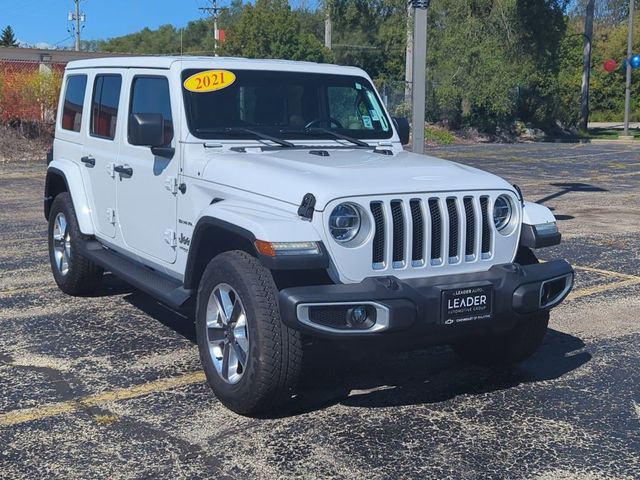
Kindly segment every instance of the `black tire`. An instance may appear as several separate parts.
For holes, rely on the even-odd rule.
[[[478,365],[507,365],[521,362],[532,356],[542,343],[548,327],[549,317],[549,311],[541,311],[526,316],[520,319],[515,327],[505,332],[497,333],[487,333],[483,335],[464,339],[451,344],[451,348],[464,360]],[[529,265],[539,263],[535,255],[529,248],[520,247],[516,256],[515,263],[522,265]]]
[[[49,216],[48,237],[49,255],[53,276],[60,290],[69,295],[86,295],[94,292],[99,285],[103,274],[103,269],[78,253],[80,243],[84,240],[79,228],[70,193],[64,192],[56,196],[52,204]],[[68,269],[65,273],[57,264],[55,250],[54,232],[59,215],[63,216],[66,221],[68,240],[70,247],[68,251],[67,262]]]
[[[302,362],[302,347],[299,333],[283,324],[280,317],[278,302],[278,291],[271,274],[256,258],[243,251],[231,251],[220,254],[210,261],[203,274],[198,291],[196,317],[196,328],[199,351],[208,382],[219,400],[230,409],[238,414],[251,416],[267,412],[281,405],[287,401],[298,378]],[[244,308],[249,339],[248,356],[241,378],[235,383],[229,383],[216,368],[209,350],[209,330],[207,326],[207,307],[213,290],[220,285],[230,286],[238,295]]]

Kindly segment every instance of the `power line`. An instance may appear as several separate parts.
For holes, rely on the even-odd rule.
[[[213,19],[214,27],[214,56],[217,49],[217,45],[219,40],[218,19],[221,12],[227,8],[222,7],[218,7],[218,0],[209,0],[211,5],[207,7],[199,7],[199,10],[211,15]]]
[[[74,27],[75,31],[75,50],[80,52],[81,29],[85,27],[80,25],[86,21],[86,15],[80,11],[80,0],[75,0],[75,11],[69,12],[68,15],[68,22],[76,22]]]

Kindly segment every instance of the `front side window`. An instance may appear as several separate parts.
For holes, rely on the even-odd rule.
[[[192,134],[199,138],[239,138],[238,132],[247,129],[285,139],[309,139],[309,134],[314,133],[318,138],[335,139],[327,130],[359,139],[389,139],[393,134],[392,127],[373,87],[367,79],[357,76],[269,71],[233,70],[234,79],[228,86],[212,91],[197,91],[198,84],[192,89],[183,88],[188,125]],[[182,73],[183,83],[203,70],[189,69]]]
[[[66,130],[79,132],[81,127],[87,79],[87,75],[74,75],[68,77],[65,92],[62,118],[61,121],[61,127]]]
[[[108,139],[114,139],[117,125],[118,108],[122,81],[121,75],[106,74],[108,75],[99,75],[95,78],[93,95],[92,100],[91,123],[91,127],[90,131],[91,135]]]
[[[130,109],[130,114],[162,114],[164,123],[164,146],[170,145],[174,137],[174,133],[168,79],[165,77],[137,77],[133,79]]]

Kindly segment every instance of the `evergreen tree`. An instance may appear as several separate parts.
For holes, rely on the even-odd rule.
[[[9,24],[5,29],[3,29],[0,35],[0,46],[9,47],[17,47],[18,45],[17,39],[16,39],[12,28]]]

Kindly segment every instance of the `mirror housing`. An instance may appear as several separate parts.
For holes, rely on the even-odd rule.
[[[154,147],[160,146],[164,144],[164,122],[163,115],[159,113],[139,113],[129,115],[128,132],[128,140],[131,145]]]
[[[393,122],[395,126],[399,136],[401,144],[405,145],[409,143],[410,131],[410,127],[408,119],[405,117],[392,117]]]

